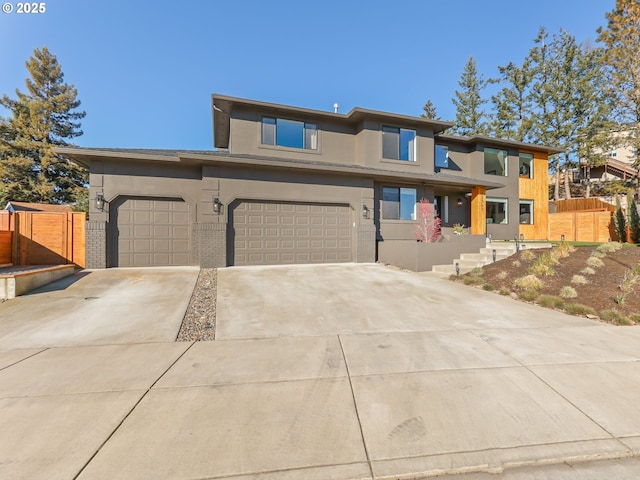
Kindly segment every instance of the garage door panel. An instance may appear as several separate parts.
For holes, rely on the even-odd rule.
[[[352,217],[351,208],[347,205],[303,204],[288,202],[263,202],[245,201],[231,207],[234,237],[234,265],[247,265],[343,262],[352,260],[351,230],[350,226]],[[248,216],[243,212],[251,212]]]
[[[141,266],[190,265],[191,231],[189,205],[180,199],[135,198],[125,198],[116,206],[115,217],[117,236],[117,255],[113,262],[118,266]]]

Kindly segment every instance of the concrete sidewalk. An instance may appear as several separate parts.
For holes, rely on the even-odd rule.
[[[223,341],[192,343],[144,343],[5,349],[0,354],[0,479],[147,479],[322,480],[424,478],[442,475],[459,480],[480,480],[640,478],[640,414],[640,328],[614,327],[553,312],[439,279],[375,266],[357,268],[219,269],[219,320]],[[402,292],[411,302],[388,299],[396,313],[383,309],[385,296],[398,297]],[[289,309],[264,304],[270,294],[291,305]],[[361,303],[369,298],[374,309],[363,310]]]
[[[317,336],[210,342],[112,345],[2,351],[0,357],[0,478],[25,479],[162,479],[332,479],[405,478],[469,472],[518,472],[518,467],[631,457],[640,453],[640,417],[637,413],[637,400],[640,396],[640,370],[637,329],[600,326],[547,328],[538,330],[503,330]],[[620,463],[598,464],[599,476],[608,468],[622,468]],[[639,463],[623,463],[624,468],[640,475]],[[546,340],[563,345],[563,354],[547,347]],[[575,478],[571,469],[552,478]]]

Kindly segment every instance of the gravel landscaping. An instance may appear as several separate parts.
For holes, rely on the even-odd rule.
[[[179,332],[176,341],[202,341],[215,340],[216,314],[217,278],[217,271],[213,268],[202,268],[200,272]]]

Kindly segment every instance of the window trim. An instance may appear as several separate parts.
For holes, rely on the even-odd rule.
[[[388,125],[382,125],[381,130],[381,157],[384,161],[405,162],[414,164],[417,163],[417,131],[412,129],[405,128]],[[398,142],[397,151],[397,158],[385,157],[385,133],[397,133]],[[413,138],[409,142],[407,150],[407,159],[402,159],[402,132],[410,132],[413,134]],[[410,143],[414,143],[411,149]],[[394,130],[392,132],[388,130]]]
[[[319,128],[317,122],[309,122],[302,120],[296,120],[288,118],[265,115],[261,117],[260,128],[260,146],[268,148],[285,149],[294,151],[319,152]],[[278,120],[284,122],[288,122],[302,124],[302,147],[278,144]],[[266,125],[272,125],[273,132],[267,132],[268,136],[273,138],[273,143],[265,143],[265,137]],[[310,146],[306,146],[309,140],[313,144]],[[309,132],[315,132],[315,135],[312,133],[308,141]]]
[[[417,196],[418,192],[416,188],[387,185],[383,185],[381,189],[380,206],[380,216],[381,220],[390,221],[412,222],[416,220],[417,216],[417,202],[418,204]],[[385,212],[384,197],[385,189],[393,189],[397,191],[398,199],[398,218],[394,218],[385,216]],[[411,214],[411,218],[402,218],[402,190],[412,190],[414,198],[413,209]]]
[[[535,162],[534,164],[535,159],[533,154],[528,152],[519,152],[518,161],[518,173],[520,178],[529,179],[534,179],[534,170]],[[523,161],[523,154],[531,158],[528,159],[529,165],[529,174],[522,173]]]
[[[535,213],[534,204],[535,206],[534,200],[530,199],[519,199],[519,225],[534,225],[535,219]],[[530,221],[528,222],[524,222],[520,221],[520,217],[523,213],[520,213],[520,207],[522,204],[526,204],[530,205]]]
[[[505,213],[504,222],[497,223],[489,222],[489,215],[486,216],[486,223],[489,225],[509,225],[509,197],[486,197],[486,201],[487,209],[490,202],[495,203],[500,203],[504,204],[504,209]]]
[[[494,176],[507,177],[509,176],[509,170],[508,166],[509,162],[509,154],[508,150],[489,147],[483,147],[483,171],[485,175],[490,175]],[[504,167],[503,169],[504,173],[498,175],[497,170],[493,173],[487,172],[486,160],[486,156],[489,151],[494,151],[490,153],[498,154],[501,152],[505,152]]]

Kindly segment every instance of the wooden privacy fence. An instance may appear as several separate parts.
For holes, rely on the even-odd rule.
[[[575,199],[559,200],[552,202],[555,206],[555,213],[573,212],[596,211],[604,211],[615,212],[615,206],[609,203],[603,201],[597,198],[577,198]]]
[[[604,242],[610,241],[608,239],[618,240],[612,220],[613,214],[611,211],[575,211],[571,212],[555,213],[549,215],[549,240],[561,240],[563,235],[565,241]]]
[[[65,213],[37,212],[1,212],[0,219],[0,263],[12,263],[16,265],[44,265],[75,264],[84,268],[85,264],[85,228],[86,214],[81,212]],[[10,256],[3,257],[3,252],[7,251],[7,245],[10,245]],[[10,262],[3,262],[2,258],[11,258]]]

